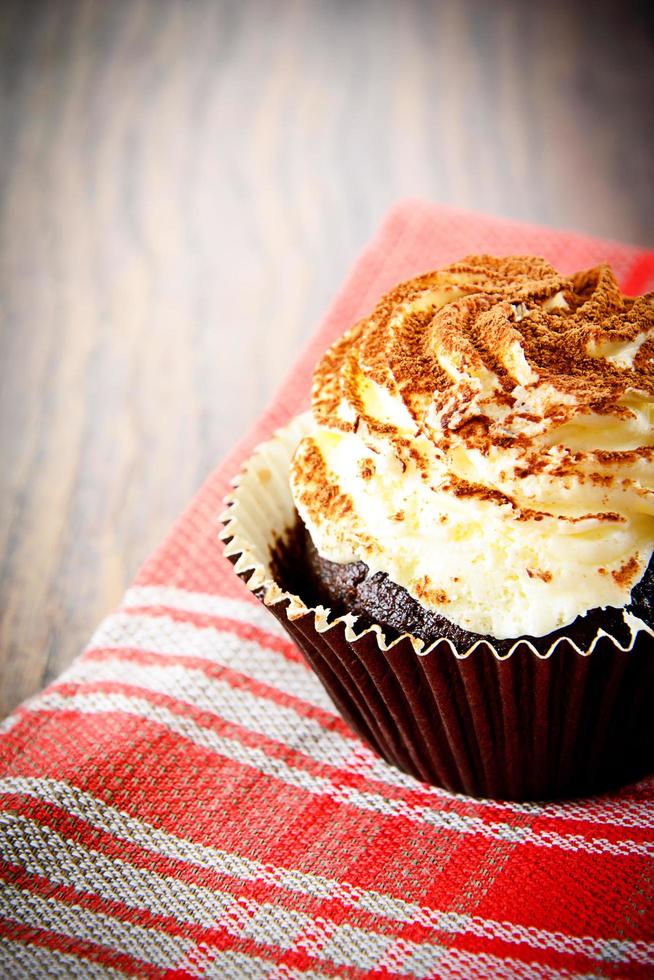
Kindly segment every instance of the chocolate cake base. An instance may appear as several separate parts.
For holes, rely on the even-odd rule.
[[[421,780],[474,796],[519,800],[566,798],[610,788],[654,771],[654,640],[641,631],[632,650],[623,652],[604,636],[588,656],[579,655],[569,642],[562,642],[548,658],[536,656],[527,646],[518,646],[512,655],[500,660],[485,643],[467,657],[454,657],[449,644],[439,641],[427,655],[418,656],[406,637],[387,651],[381,650],[374,633],[364,633],[349,641],[342,622],[318,633],[313,612],[291,621],[287,616],[285,601],[268,607],[299,646],[349,725],[389,762]],[[419,616],[400,589],[381,576],[367,578],[360,565],[336,566],[319,558],[301,525],[276,550],[272,574],[284,590],[300,596],[307,606],[331,605],[336,617],[346,611],[359,612],[362,630],[373,622],[380,623],[388,640],[408,630],[431,643],[445,637],[463,642],[465,650],[476,637],[438,617]],[[596,631],[595,610],[577,624],[586,639]],[[643,601],[636,598],[643,616]]]
[[[387,635],[393,639],[407,632],[430,644],[442,638],[450,639],[459,653],[463,654],[476,642],[486,640],[503,656],[521,639],[527,640],[544,655],[558,637],[565,637],[575,642],[580,649],[586,650],[600,629],[614,636],[624,647],[629,643],[630,633],[619,608],[594,608],[567,626],[542,637],[527,636],[505,639],[488,637],[466,630],[439,614],[426,609],[403,588],[381,573],[370,575],[367,566],[362,562],[338,564],[321,557],[304,525],[299,522],[276,552],[274,560],[276,572],[290,585],[288,590],[307,596],[311,605],[323,604],[339,615],[349,612],[359,615],[362,629],[376,623],[383,626]],[[654,557],[640,582],[634,589],[628,610],[654,629]]]

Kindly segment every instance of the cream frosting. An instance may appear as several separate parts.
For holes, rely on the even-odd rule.
[[[290,470],[295,504],[322,557],[341,563],[363,560],[372,573],[382,571],[424,605],[467,630],[498,638],[545,635],[594,607],[623,606],[648,564],[654,544],[654,297],[624,298],[608,266],[563,277],[542,260],[528,257],[493,258],[479,255],[402,284],[382,299],[375,310],[328,349],[316,368],[312,399],[313,429],[299,444]]]

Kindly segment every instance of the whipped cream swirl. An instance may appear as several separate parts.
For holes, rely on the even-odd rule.
[[[623,607],[646,568],[654,548],[654,296],[624,297],[607,265],[565,277],[539,258],[475,256],[402,284],[382,298],[375,310],[333,345],[316,366],[312,399],[313,429],[299,444],[290,473],[295,504],[322,557],[341,563],[364,561],[372,573],[384,572],[423,605],[469,631],[497,638],[545,635],[594,607]]]

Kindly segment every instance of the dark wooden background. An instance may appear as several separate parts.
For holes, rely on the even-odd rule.
[[[45,2],[0,2],[0,598],[0,715],[41,686],[68,664],[214,464],[257,415],[387,207],[398,197],[422,195],[457,205],[650,245],[654,244],[652,189],[653,34],[648,4],[375,0],[223,0],[104,0]]]

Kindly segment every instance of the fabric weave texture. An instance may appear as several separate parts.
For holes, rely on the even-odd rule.
[[[585,237],[467,213],[416,200],[397,204],[357,263],[316,334],[258,424],[209,478],[162,546],[144,566],[117,611],[101,624],[84,654],[57,680],[0,725],[0,974],[12,977],[316,978],[650,977],[654,975],[654,778],[593,799],[539,805],[477,800],[423,785],[381,761],[349,730],[285,633],[236,577],[217,539],[223,499],[232,477],[253,446],[307,405],[312,369],[319,354],[396,282],[472,253],[540,253],[564,273],[608,261],[628,294],[654,288],[654,253]]]

